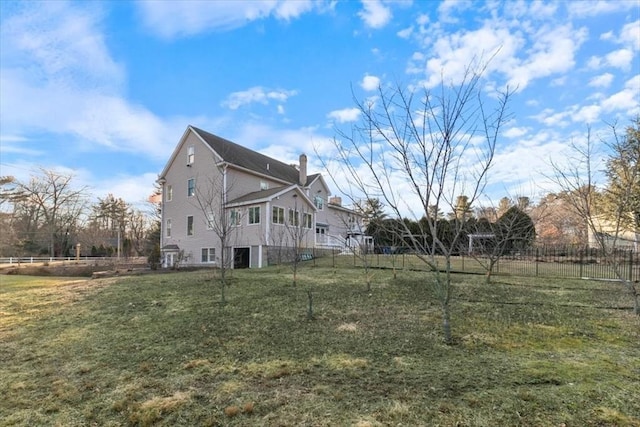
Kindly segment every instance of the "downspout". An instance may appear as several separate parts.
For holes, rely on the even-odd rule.
[[[222,165],[223,185],[223,207],[226,211],[227,195],[227,167],[226,163]]]
[[[161,203],[160,201],[161,209],[161,213],[160,222],[161,220],[160,229],[160,239],[159,243],[160,247],[160,267],[162,268],[166,267],[165,254],[162,253],[162,249],[165,245],[165,232],[166,234],[165,226],[165,195],[166,197],[165,188],[166,180],[163,178],[159,178],[158,182],[161,186]]]
[[[271,220],[271,205],[270,201],[266,202],[265,223],[265,243],[268,248],[270,240],[271,223],[270,218]]]

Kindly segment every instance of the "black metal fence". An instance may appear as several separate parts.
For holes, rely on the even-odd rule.
[[[623,279],[640,282],[640,253],[628,250],[620,250],[613,254],[605,254],[600,250],[575,247],[534,247],[499,257],[493,266],[492,275],[508,275],[550,277],[583,278],[615,280]],[[364,266],[365,262],[371,267],[419,270],[425,270],[430,268],[418,255],[409,253],[391,254],[322,253],[314,254],[314,263],[321,265],[346,266]],[[452,270],[465,273],[486,274],[491,260],[487,255],[461,255],[452,257],[451,262]],[[444,257],[436,259],[440,267],[444,267]]]

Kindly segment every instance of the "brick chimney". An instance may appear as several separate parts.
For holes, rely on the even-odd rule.
[[[307,182],[307,157],[305,154],[301,154],[299,158],[299,183],[301,186],[305,186]]]

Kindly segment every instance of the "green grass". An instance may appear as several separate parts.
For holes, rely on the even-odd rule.
[[[442,340],[439,308],[417,272],[402,272],[394,280],[391,271],[375,271],[371,293],[366,291],[362,270],[313,267],[306,263],[300,275],[300,285],[293,289],[288,269],[233,271],[233,284],[227,291],[228,305],[220,307],[218,286],[208,272],[187,272],[90,281],[75,281],[3,276],[0,289],[0,425],[87,426],[151,425],[380,426],[397,425],[532,426],[640,426],[640,319],[631,313],[629,302],[617,284],[576,280],[505,277],[487,287],[482,276],[456,275],[452,319],[455,344],[447,347]],[[307,288],[314,291],[315,320],[306,320]]]

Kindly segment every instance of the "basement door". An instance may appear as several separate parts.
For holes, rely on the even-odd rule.
[[[235,269],[246,268],[250,267],[250,247],[241,247],[239,248],[234,248],[234,261],[233,265]]]

